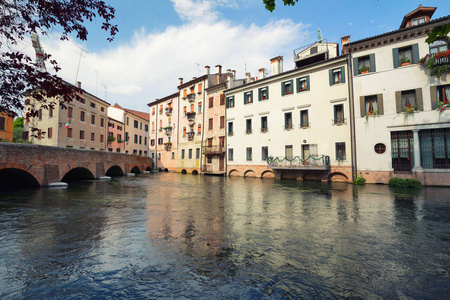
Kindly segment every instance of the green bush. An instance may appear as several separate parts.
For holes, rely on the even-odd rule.
[[[405,179],[399,178],[391,178],[389,181],[389,186],[394,187],[405,188],[409,188],[418,189],[422,188],[422,184],[421,183],[418,179],[414,178],[409,178]]]
[[[356,185],[364,185],[366,181],[366,179],[361,175],[358,176],[358,177],[354,179],[353,183]]]

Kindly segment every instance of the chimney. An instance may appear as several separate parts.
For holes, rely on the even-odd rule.
[[[236,70],[232,70],[233,75],[233,79],[236,80]]]
[[[193,78],[192,76],[192,80],[194,80],[198,78],[194,76]]]
[[[262,68],[258,70],[259,72],[259,79],[263,79],[265,75],[265,68]]]
[[[219,84],[220,83],[220,79],[221,75],[222,67],[221,65],[216,65],[216,84]]]
[[[270,58],[271,66],[271,72],[272,76],[275,75],[279,74],[283,72],[283,56],[278,56],[271,59]]]
[[[227,70],[227,82],[228,80],[227,88],[229,89],[233,88],[233,83],[234,85],[233,78],[233,73],[232,75],[231,70]]]
[[[183,83],[183,78],[179,78],[179,85],[182,85]]]
[[[251,74],[252,73],[248,72],[246,74],[246,83],[250,83],[251,81]]]
[[[210,66],[205,66],[205,75],[210,75]]]
[[[342,55],[348,54],[349,52],[350,36],[351,35],[346,35],[348,36],[341,37],[342,53]]]
[[[79,81],[78,80],[76,84],[77,88],[81,89],[81,82]]]

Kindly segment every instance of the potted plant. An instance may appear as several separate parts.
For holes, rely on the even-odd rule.
[[[449,101],[443,100],[445,101],[439,101],[437,108],[437,111],[441,112],[447,109],[448,108],[450,108],[450,101]]]
[[[369,72],[369,67],[365,66],[363,66],[359,69],[360,73],[360,74],[364,74]]]
[[[116,141],[115,137],[112,135],[110,137],[109,135],[107,142],[108,140],[108,145],[111,145],[112,142]]]
[[[118,139],[117,142],[119,143],[123,143],[122,139]]]
[[[403,66],[405,66],[410,64],[410,59],[406,57],[404,58],[402,58],[400,59],[402,67]]]
[[[405,117],[405,119],[409,117],[409,116],[414,114],[416,112],[417,108],[417,106],[415,105],[406,105],[404,109]]]

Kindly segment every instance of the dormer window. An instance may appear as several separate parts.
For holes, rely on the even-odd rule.
[[[422,18],[413,19],[412,21],[412,25],[414,26],[425,23],[425,17],[420,17]]]

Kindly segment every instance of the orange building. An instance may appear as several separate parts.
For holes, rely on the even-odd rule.
[[[0,140],[13,141],[14,123],[14,118],[9,116],[8,115],[8,114],[2,112],[1,114],[0,112]]]

